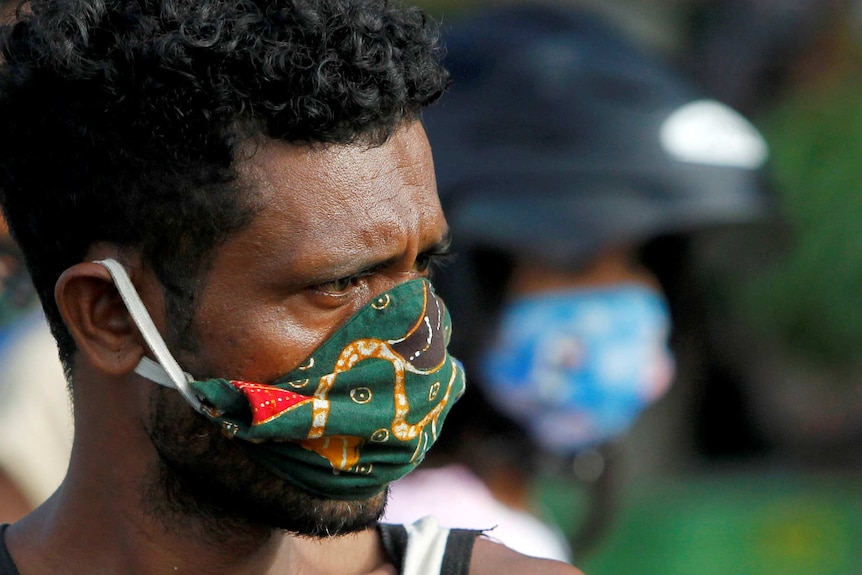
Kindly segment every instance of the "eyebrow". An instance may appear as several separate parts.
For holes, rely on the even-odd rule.
[[[348,266],[343,266],[345,271],[332,270],[326,275],[322,274],[316,278],[310,278],[310,282],[321,283],[351,276],[360,276],[372,274],[378,270],[391,266],[401,258],[401,253],[384,260],[376,261],[360,267],[347,270]],[[447,230],[441,239],[425,247],[417,255],[429,254],[434,255],[446,255],[450,253],[452,242],[450,230]]]
[[[439,241],[433,243],[421,251],[420,254],[434,254],[445,255],[451,253],[452,241],[451,231],[447,230]]]
[[[450,233],[448,230],[441,239],[427,246],[417,253],[417,257],[421,255],[444,255],[449,254],[452,242]],[[354,275],[358,276],[370,274],[380,269],[384,269],[393,264],[401,258],[400,254],[385,260],[371,264],[361,269],[354,273],[347,275]]]

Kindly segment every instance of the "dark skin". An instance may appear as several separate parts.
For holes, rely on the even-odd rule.
[[[184,424],[196,416],[176,392],[164,392],[132,371],[147,350],[104,267],[88,261],[112,256],[123,262],[157,326],[164,333],[168,321],[161,285],[132,251],[101,243],[92,247],[86,261],[69,268],[57,283],[55,297],[78,346],[74,371],[76,434],[69,474],[61,489],[42,506],[8,530],[6,540],[14,560],[26,575],[112,573],[291,574],[388,575],[396,572],[385,556],[375,529],[325,539],[301,537],[238,517],[221,517],[218,529],[210,529],[205,516],[171,506],[159,489],[160,449],[194,450],[195,429]],[[422,126],[416,122],[403,126],[386,144],[373,148],[356,145],[311,149],[270,141],[257,142],[254,155],[239,166],[242,182],[252,188],[261,209],[252,222],[215,249],[213,263],[200,291],[193,321],[197,349],[176,354],[181,365],[190,373],[267,382],[299,365],[312,351],[372,297],[404,281],[427,274],[427,255],[445,241],[447,230],[436,192],[430,150]],[[479,540],[472,559],[471,573],[579,573],[568,565],[527,558],[486,540]],[[174,426],[177,436],[155,440],[153,430],[156,404]],[[352,506],[332,502],[332,511],[347,516],[356,513]],[[370,508],[382,507],[382,497],[364,503]],[[211,457],[229,456],[219,450]]]

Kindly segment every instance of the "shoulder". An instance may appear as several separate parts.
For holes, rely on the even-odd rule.
[[[531,557],[519,553],[483,537],[479,537],[476,541],[474,546],[469,575],[583,575],[578,569],[569,564],[558,561]]]

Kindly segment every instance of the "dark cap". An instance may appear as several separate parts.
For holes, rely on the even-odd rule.
[[[758,219],[771,208],[765,184],[766,143],[754,127],[732,109],[704,97],[664,63],[636,47],[595,15],[577,9],[542,4],[511,5],[459,21],[443,31],[453,81],[451,92],[425,113],[425,121],[434,152],[440,195],[460,250],[481,246],[538,259],[554,265],[573,266],[609,244],[638,244],[658,235],[687,232],[704,226]]]

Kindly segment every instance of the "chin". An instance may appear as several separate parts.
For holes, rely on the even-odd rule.
[[[387,496],[386,490],[370,498],[357,500],[329,499],[303,489],[280,477],[250,457],[243,448],[242,441],[224,437],[211,423],[164,393],[157,393],[151,413],[149,434],[159,458],[149,478],[143,497],[148,509],[156,516],[172,518],[165,525],[181,527],[190,523],[199,523],[209,532],[232,532],[241,527],[284,531],[303,536],[316,538],[337,536],[365,530],[376,525],[384,510]]]

